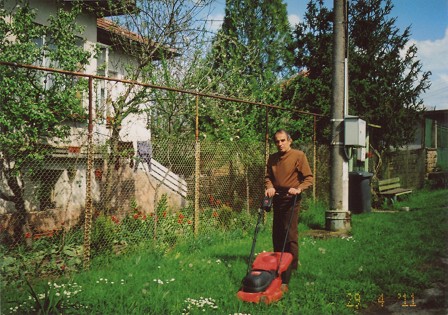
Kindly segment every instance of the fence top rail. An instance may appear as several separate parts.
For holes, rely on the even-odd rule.
[[[176,92],[185,94],[229,101],[253,105],[282,110],[285,110],[302,114],[322,117],[326,117],[326,115],[304,111],[293,109],[288,109],[275,105],[239,99],[237,98],[229,97],[216,94],[210,94],[197,91],[186,90],[172,87],[163,86],[147,83],[140,82],[135,80],[113,78],[79,72],[64,70],[33,65],[9,62],[1,61],[0,59],[0,65],[38,70],[58,73],[77,76],[116,82],[139,85],[140,86]]]

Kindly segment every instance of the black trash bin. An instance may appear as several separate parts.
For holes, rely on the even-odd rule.
[[[363,213],[371,211],[371,197],[370,182],[373,175],[372,173],[361,171],[353,171],[349,173],[349,209],[352,213],[356,214]]]

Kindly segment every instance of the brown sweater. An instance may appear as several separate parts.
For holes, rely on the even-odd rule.
[[[300,150],[291,149],[282,155],[279,151],[270,155],[268,160],[265,181],[265,187],[266,189],[274,187],[276,190],[280,189],[299,188],[304,190],[311,186],[313,182],[313,177],[306,155]]]

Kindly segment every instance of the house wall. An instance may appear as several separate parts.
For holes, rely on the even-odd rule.
[[[38,191],[40,185],[45,185],[45,181],[32,181],[28,177],[25,192],[28,223],[33,233],[40,233],[51,230],[74,227],[82,222],[86,199],[86,186],[87,182],[85,165],[80,165],[78,169],[70,171],[70,166],[55,163],[52,171],[60,170],[60,177],[56,179],[56,183],[52,192],[52,200],[54,207],[43,211],[39,208]],[[123,159],[118,170],[113,174],[113,187],[112,196],[107,205],[112,206],[108,210],[109,214],[122,218],[133,213],[132,204],[133,200],[143,214],[154,213],[158,200],[162,195],[167,194],[168,208],[174,211],[186,206],[186,199],[151,176],[145,170],[139,169],[135,172],[128,164],[129,160]],[[105,177],[99,178],[92,174],[91,191],[94,213],[106,206],[101,193],[105,183]],[[14,204],[10,204],[6,208],[4,203],[0,202],[0,230],[12,234],[12,218],[14,210]],[[95,169],[99,168],[98,164]]]

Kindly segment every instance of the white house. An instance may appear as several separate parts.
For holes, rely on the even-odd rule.
[[[106,211],[123,211],[117,215],[124,215],[130,211],[131,203],[136,204],[143,213],[150,213],[154,211],[155,204],[154,195],[169,194],[171,205],[177,207],[184,205],[187,192],[186,182],[152,159],[150,164],[138,159],[139,144],[147,143],[150,155],[151,136],[147,114],[131,114],[122,123],[119,136],[120,144],[130,152],[127,157],[122,157],[114,175],[114,186],[105,192],[105,176],[101,176],[108,170],[112,169],[110,163],[97,151],[94,156],[94,173],[92,187],[94,205],[97,209],[103,207],[106,192],[108,197],[107,204],[113,208]],[[70,143],[58,146],[46,164],[46,173],[31,185],[26,185],[26,204],[28,212],[40,211],[48,214],[43,221],[47,228],[62,222],[71,225],[76,224],[85,206],[86,194],[86,157],[87,127],[86,123],[73,124]],[[89,65],[85,70],[86,74],[119,79],[125,79],[124,68],[119,66],[118,60],[132,61],[129,57],[123,54],[121,50],[113,46],[110,40],[112,35],[128,36],[130,40],[138,40],[136,34],[113,25],[106,17],[123,14],[119,7],[112,10],[108,6],[108,1],[83,1],[86,7],[94,10],[85,10],[77,22],[85,27],[84,33],[78,35],[85,40],[84,49],[100,48],[99,58],[92,58]],[[96,79],[94,90],[94,111],[93,140],[96,148],[103,146],[107,152],[106,144],[111,135],[111,129],[108,121],[114,114],[109,102],[117,98],[124,89],[123,83]],[[32,0],[29,4],[37,10],[36,22],[45,25],[50,15],[56,14],[57,10],[64,5],[69,5],[74,1],[62,0]],[[15,212],[13,204],[0,200],[0,214]],[[127,10],[135,8],[135,1],[124,1]],[[5,0],[5,6],[11,6],[17,2],[13,0]],[[141,104],[142,107],[147,107],[151,104]],[[35,193],[40,186],[40,190],[40,194]],[[101,12],[101,17],[96,13]]]

